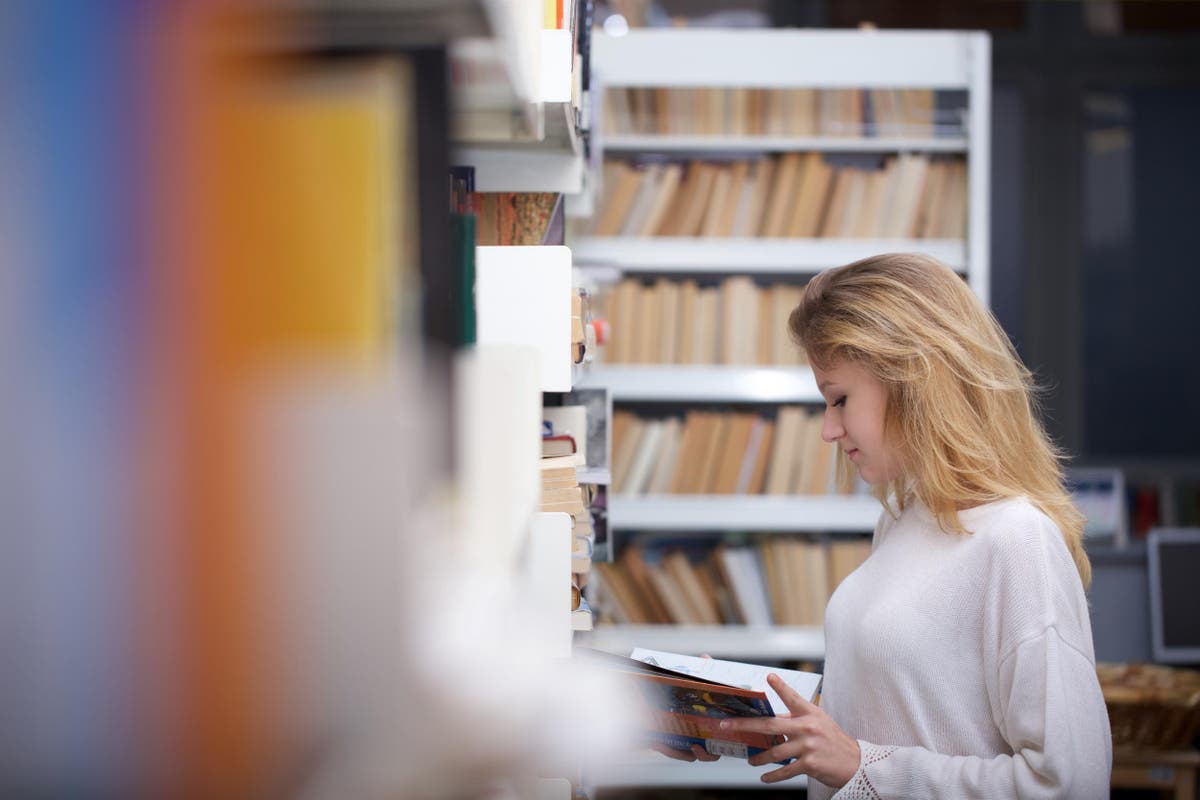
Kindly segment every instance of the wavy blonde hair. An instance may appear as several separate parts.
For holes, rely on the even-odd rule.
[[[842,359],[860,365],[888,386],[884,434],[898,451],[904,475],[875,491],[882,502],[891,492],[901,507],[913,496],[933,512],[943,530],[966,534],[956,510],[1004,498],[1023,495],[1058,525],[1086,588],[1092,572],[1082,544],[1084,520],[1063,487],[1063,454],[1049,439],[1038,417],[1034,381],[999,324],[958,275],[934,258],[920,254],[884,254],[826,271],[811,279],[800,305],[789,315],[789,330],[814,364],[823,369]],[[841,454],[843,468],[851,468]]]

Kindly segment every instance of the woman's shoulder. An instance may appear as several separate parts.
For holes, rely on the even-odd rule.
[[[958,512],[960,521],[980,545],[985,546],[991,558],[1003,561],[1011,561],[1028,566],[1049,562],[1053,565],[1074,568],[1061,531],[1052,519],[1025,496],[1004,498]]]
[[[987,603],[1006,619],[1005,633],[1013,642],[1022,641],[1031,633],[1055,627],[1061,636],[1080,652],[1090,652],[1090,630],[1086,599],[1076,566],[1060,530],[1052,519],[1026,497],[1007,499],[969,510],[965,522],[984,550],[980,554],[986,561]]]
[[[1049,517],[1026,497],[1022,496],[1002,498],[959,511],[959,519],[968,531],[985,535],[1020,531],[1043,532],[1047,530],[1057,531],[1057,527]]]

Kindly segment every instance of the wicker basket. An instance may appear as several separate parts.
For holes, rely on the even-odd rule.
[[[1097,669],[1111,724],[1113,745],[1167,750],[1189,748],[1200,731],[1200,672],[1143,664],[1098,664]]]

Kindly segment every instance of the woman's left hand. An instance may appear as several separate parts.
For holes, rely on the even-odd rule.
[[[807,774],[831,788],[838,789],[845,785],[858,770],[861,754],[858,742],[847,734],[821,709],[804,698],[775,674],[770,674],[768,682],[792,712],[790,717],[728,719],[721,722],[721,730],[756,732],[784,736],[786,741],[750,758],[748,763],[757,766],[793,758],[793,762],[760,776],[764,782],[773,783],[792,778],[800,774]]]

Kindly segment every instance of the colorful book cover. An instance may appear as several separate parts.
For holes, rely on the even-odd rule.
[[[766,675],[774,673],[808,700],[815,701],[822,679],[820,674],[640,649],[634,650],[630,658],[577,647],[576,652],[581,656],[626,673],[633,680],[645,711],[647,727],[638,732],[647,743],[659,743],[685,751],[696,743],[712,754],[747,758],[782,743],[782,737],[759,733],[722,731],[719,726],[722,719],[733,717],[762,717],[785,716],[789,713],[782,699],[766,684]]]

